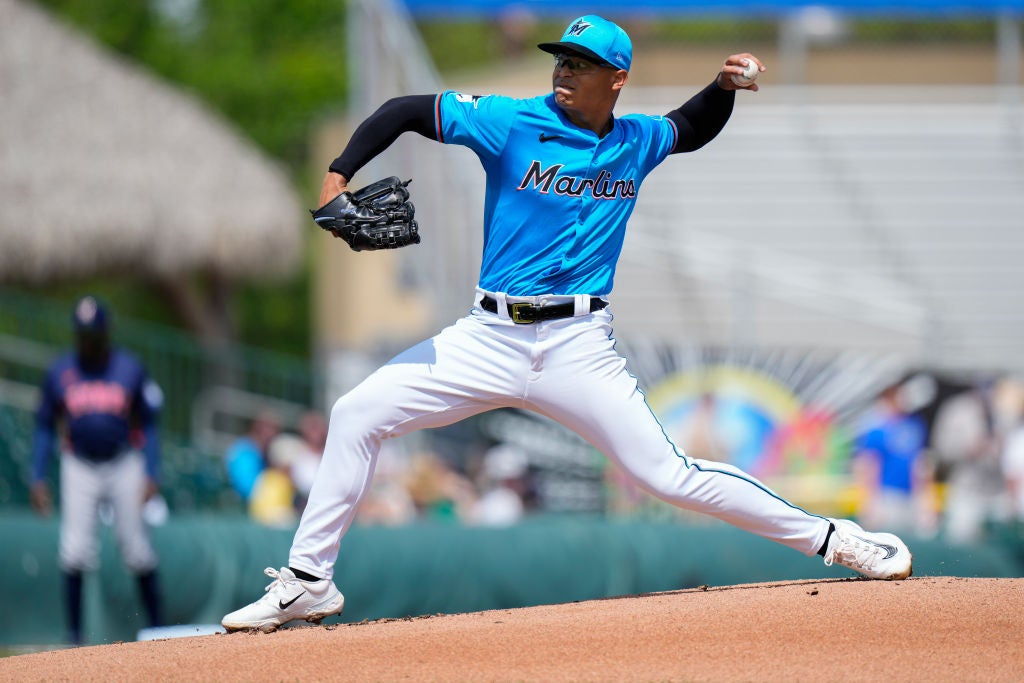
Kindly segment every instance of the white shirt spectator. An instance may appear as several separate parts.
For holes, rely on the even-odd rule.
[[[1020,425],[1008,435],[1005,448],[1002,455],[1002,468],[1009,490],[1013,510],[1018,520],[1024,521],[1024,425]]]

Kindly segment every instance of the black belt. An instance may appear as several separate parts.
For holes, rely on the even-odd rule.
[[[521,324],[528,324],[536,322],[571,317],[575,316],[575,302],[538,306],[528,303],[507,303],[508,314],[514,323]],[[491,313],[497,313],[497,300],[485,295],[481,300],[480,307]],[[593,296],[590,300],[590,313],[606,308],[609,303]]]
[[[126,448],[107,453],[103,452],[97,453],[90,453],[79,451],[73,451],[73,454],[80,459],[96,464],[108,462],[113,460],[130,449]]]

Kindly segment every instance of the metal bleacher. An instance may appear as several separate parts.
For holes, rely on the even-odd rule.
[[[917,86],[811,85],[770,82],[759,93],[740,93],[729,126],[705,150],[669,159],[645,180],[627,235],[611,299],[619,337],[644,343],[744,349],[807,349],[951,370],[1024,370],[1017,347],[1024,336],[1024,307],[1017,302],[1024,287],[1024,237],[1024,112],[1016,65],[1021,50],[1015,15],[994,13],[989,5],[974,8],[997,22],[1000,86],[982,73],[976,82],[993,85]],[[420,261],[418,280],[438,296],[435,327],[465,312],[465,283],[475,279],[483,176],[472,157],[463,165],[423,144],[412,156],[429,167],[428,177],[443,184],[444,212],[426,201],[418,214],[437,234],[440,248],[462,251]],[[363,43],[351,61],[356,103],[363,88],[411,79],[419,92],[438,86],[436,74],[422,73],[429,57],[415,41],[392,39],[398,22],[413,32],[411,19],[394,0],[352,2],[350,28],[365,41],[380,34],[372,49],[388,59],[362,61]],[[627,86],[615,111],[664,114],[704,86],[704,82],[658,87]],[[459,9],[487,16],[489,4],[467,0],[454,3],[408,2],[407,8],[418,17]],[[487,81],[488,91],[514,96],[537,95],[537,83]],[[854,3],[832,3],[856,16],[884,14],[882,9]],[[782,22],[798,4],[782,2],[760,7]],[[923,16],[949,17],[947,4],[929,1],[918,6]],[[693,3],[655,3],[666,12],[707,9]],[[386,76],[376,62],[391,64],[401,75]],[[390,167],[411,168],[410,161],[393,156]],[[452,187],[460,191],[458,203],[445,195]],[[368,101],[379,101],[386,93],[373,91]],[[455,220],[450,206],[463,205]],[[783,40],[779,53],[793,52]]]
[[[913,362],[953,368],[1022,369],[1017,347],[1024,338],[1024,268],[1024,119],[1017,90],[1002,88],[782,88],[770,95],[741,93],[727,130],[703,151],[668,160],[644,182],[625,246],[614,293],[617,325],[631,334],[717,345],[806,347],[898,354]],[[662,113],[677,105],[678,93],[649,90],[625,94],[619,110]]]

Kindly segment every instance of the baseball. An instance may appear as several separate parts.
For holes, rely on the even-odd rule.
[[[744,59],[746,66],[742,75],[731,74],[731,80],[737,85],[741,87],[746,87],[752,84],[756,79],[759,72],[758,63],[751,59]]]

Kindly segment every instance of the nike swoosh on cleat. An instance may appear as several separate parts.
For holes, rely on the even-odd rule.
[[[564,137],[560,135],[546,135],[542,133],[539,136],[539,142],[544,143],[556,139]]]
[[[855,537],[865,542],[885,550],[887,555],[882,559],[889,559],[895,556],[898,551],[896,547],[892,545],[879,543],[860,536]]]
[[[283,610],[290,606],[302,596],[305,592],[305,590],[287,602],[279,601],[279,608]]]

